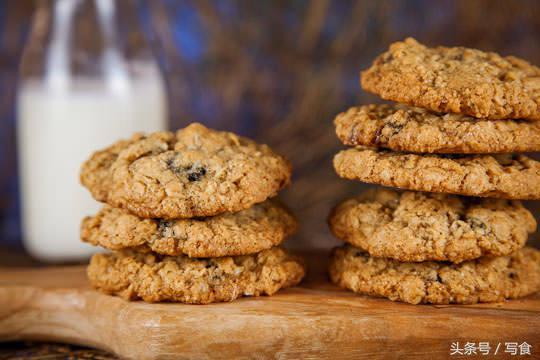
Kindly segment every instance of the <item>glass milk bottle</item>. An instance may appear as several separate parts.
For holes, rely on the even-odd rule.
[[[91,153],[135,132],[149,132],[166,129],[167,112],[165,88],[161,74],[142,33],[137,17],[137,3],[129,0],[45,0],[37,3],[30,36],[21,62],[17,104],[18,130],[17,128],[24,244],[29,253],[40,260],[57,262],[81,260],[97,250],[79,240],[80,223],[83,217],[94,213],[101,207],[79,183],[79,171],[82,163]]]

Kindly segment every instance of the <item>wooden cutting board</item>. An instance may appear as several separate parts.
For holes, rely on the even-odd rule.
[[[533,357],[540,354],[540,295],[534,295],[525,299],[496,304],[484,304],[469,306],[416,306],[356,295],[339,289],[328,282],[325,272],[327,255],[308,255],[311,265],[308,277],[301,286],[283,291],[271,297],[246,298],[230,303],[203,305],[163,304],[147,304],[143,302],[127,302],[119,298],[105,295],[92,290],[86,280],[84,266],[22,269],[0,269],[0,340],[5,341],[25,339],[55,341],[85,345],[111,351],[122,357],[142,359],[191,358],[357,358],[424,358],[428,359],[449,357],[451,344],[458,341],[461,347],[467,342],[490,342],[493,352],[498,343],[502,344],[498,357],[503,358],[504,342],[531,343]]]

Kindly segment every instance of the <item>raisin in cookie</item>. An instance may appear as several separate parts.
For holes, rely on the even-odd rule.
[[[484,119],[477,119],[458,114],[444,114],[404,105],[365,105],[351,108],[347,111],[338,115],[334,121],[338,138],[346,145],[361,146],[370,146],[390,149],[394,151],[401,151],[419,153],[459,153],[463,154],[476,153],[497,153],[530,152],[540,151],[540,122],[534,122],[522,120],[506,120],[492,121]]]
[[[157,132],[147,136],[137,135],[126,141],[121,141],[104,150],[96,152],[91,158],[84,163],[81,172],[81,181],[91,192],[96,199],[112,206],[126,209],[140,217],[173,219],[216,215],[220,213],[240,211],[275,195],[282,188],[289,183],[291,172],[290,164],[287,160],[273,152],[269,147],[231,133],[212,130],[195,123],[175,133],[167,132]]]
[[[190,257],[211,257],[232,256],[252,254],[272,247],[282,243],[284,239],[295,231],[297,224],[293,215],[284,207],[276,201],[269,200],[237,213],[225,213],[213,217],[171,220],[143,219],[124,210],[106,206],[96,215],[92,217],[87,217],[83,220],[81,228],[81,237],[83,241],[114,250],[129,248],[142,252],[152,251],[163,255],[180,255],[184,254]]]
[[[263,294],[272,295],[280,289],[299,284],[305,273],[305,268],[299,258],[288,254],[281,248],[275,247],[253,255],[204,259],[195,259],[184,256],[162,256],[150,253],[144,254],[127,250],[108,254],[97,254],[92,257],[87,272],[91,284],[103,292],[120,296],[127,300],[143,299],[148,302],[171,301],[195,304],[205,304],[215,302],[231,301],[242,296],[258,296]]]
[[[333,161],[335,169],[339,176],[349,179],[406,189],[421,191],[450,193],[470,196],[489,197],[512,199],[540,199],[540,162],[531,159],[523,155],[513,155],[509,154],[493,155],[424,155],[401,153],[359,148],[355,148],[342,151],[335,156]]]
[[[529,235],[536,231],[536,222],[533,216],[519,201],[485,198],[462,197],[443,194],[415,192],[407,191],[401,192],[380,188],[369,190],[357,197],[344,201],[335,208],[329,218],[330,227],[335,236],[367,252],[372,256],[390,258],[407,262],[434,261],[450,261],[456,263],[485,256],[501,256],[508,255],[523,247]]]
[[[351,246],[345,246],[334,249],[329,269],[331,279],[335,284],[359,293],[389,298],[394,301],[401,301],[413,304],[425,303],[438,304],[469,304],[481,302],[498,302],[506,299],[523,297],[540,290],[540,251],[526,246],[509,256],[497,257],[486,257],[457,264],[452,264],[441,262],[403,263],[392,259],[374,258]]]
[[[380,96],[385,99],[429,109],[438,112],[466,114],[477,118],[500,119],[521,118],[535,120],[540,120],[540,68],[513,56],[502,57],[498,54],[460,47],[443,47],[429,48],[408,37],[405,41],[393,43],[388,51],[379,56],[368,70],[362,72],[361,83],[363,88]]]

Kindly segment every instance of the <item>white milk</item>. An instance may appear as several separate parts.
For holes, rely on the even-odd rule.
[[[23,83],[19,90],[17,106],[18,116],[18,140],[24,245],[31,255],[45,261],[61,261],[83,259],[98,249],[79,241],[80,224],[83,217],[94,213],[101,207],[79,183],[79,173],[81,165],[94,151],[105,147],[120,139],[128,138],[134,132],[148,132],[166,129],[167,114],[165,94],[162,81],[157,71],[145,71],[142,76],[132,78],[126,93],[115,93],[107,89],[105,83],[95,79],[73,78],[71,89],[67,91],[53,91],[42,82],[36,83],[29,81]]]

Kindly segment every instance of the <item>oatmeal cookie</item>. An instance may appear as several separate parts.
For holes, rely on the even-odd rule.
[[[106,206],[95,216],[85,218],[82,223],[81,230],[81,237],[83,241],[110,249],[117,250],[127,248],[142,252],[152,251],[163,255],[180,255],[184,254],[190,257],[211,257],[232,256],[252,254],[275,246],[283,242],[285,238],[295,231],[297,223],[294,217],[284,206],[273,200],[267,200],[248,209],[235,213],[225,213],[212,217],[170,220],[148,219],[141,218],[124,210]]]
[[[454,153],[466,154],[479,153],[498,153],[533,152],[540,151],[540,122],[534,122],[522,120],[502,120],[494,121],[483,119],[478,119],[458,114],[444,114],[404,105],[384,105],[380,104],[354,107],[338,115],[334,121],[338,138],[346,145],[359,146],[370,146],[400,151],[418,153],[441,153],[445,154]]]
[[[358,293],[389,298],[394,301],[401,301],[413,304],[425,303],[438,304],[470,304],[482,302],[498,302],[507,299],[523,297],[540,290],[540,251],[529,247],[522,248],[510,256],[494,257],[486,257],[457,264],[440,262],[404,263],[389,259],[371,257],[358,249],[348,245],[334,249],[329,269],[331,280],[338,285]]]
[[[290,181],[291,169],[289,162],[272,151],[269,147],[231,133],[212,130],[195,123],[175,133],[169,132],[158,132],[146,136],[138,134],[126,141],[121,141],[104,150],[96,152],[83,164],[81,172],[81,181],[98,201],[105,202],[114,207],[123,208],[143,218],[163,218],[167,219],[212,216],[225,212],[233,212],[246,209],[273,196]]]
[[[504,198],[509,199],[540,199],[540,163],[524,155],[505,154],[493,155],[441,155],[427,154],[423,155],[392,152],[361,148],[353,148],[342,151],[335,156],[333,161],[336,172],[343,178],[405,189],[430,192],[450,193],[470,196]]]
[[[391,45],[388,51],[377,57],[372,66],[361,74],[361,85],[365,90],[377,94],[385,99],[420,107],[439,112],[464,114],[478,118],[499,119],[521,119],[540,120],[540,69],[524,60],[511,56],[503,57],[495,53],[460,47],[441,47],[429,48],[409,37],[404,41],[397,42]]]
[[[170,301],[194,304],[206,304],[216,302],[232,301],[242,296],[272,295],[280,289],[293,286],[299,283],[305,274],[305,267],[298,257],[289,255],[282,248],[275,247],[253,255],[204,259],[195,259],[184,256],[162,256],[150,253],[144,254],[126,250],[108,254],[97,254],[92,257],[87,272],[91,284],[104,293],[117,295],[127,300],[143,299],[148,302]]]
[[[448,261],[457,263],[485,256],[500,256],[509,255],[525,245],[529,235],[536,231],[536,222],[534,217],[519,201],[485,198],[462,197],[443,194],[405,191],[401,192],[380,188],[368,190],[359,196],[345,201],[335,208],[329,218],[329,225],[335,236],[367,252],[372,256],[390,258],[406,262],[437,261]]]

